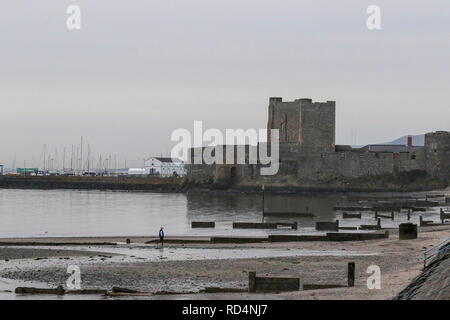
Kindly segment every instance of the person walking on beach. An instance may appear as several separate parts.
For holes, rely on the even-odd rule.
[[[161,227],[159,231],[159,239],[160,237],[161,246],[163,246],[164,237],[164,233],[163,229],[165,228]]]

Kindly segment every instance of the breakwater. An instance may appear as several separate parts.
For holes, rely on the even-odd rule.
[[[132,177],[128,176],[38,176],[7,176],[0,176],[0,188],[37,189],[72,189],[95,190],[153,191],[156,192],[183,192],[186,187],[186,183],[185,179],[176,177],[164,178],[157,176]]]
[[[5,175],[0,177],[0,188],[19,189],[65,189],[141,191],[174,193],[191,191],[194,192],[222,193],[226,192],[231,193],[260,193],[262,184],[249,187],[244,187],[237,185],[223,185],[215,183],[199,183],[184,177],[137,176],[27,176]],[[348,182],[345,186],[315,185],[300,187],[288,184],[275,186],[265,185],[265,191],[272,193],[321,193],[325,192],[329,193],[342,192],[404,192],[437,190],[447,187],[447,181],[428,180],[426,179],[414,184],[384,184],[380,185],[367,181],[362,185],[355,182]]]

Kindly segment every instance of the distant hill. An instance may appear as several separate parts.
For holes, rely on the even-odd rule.
[[[376,144],[383,145],[393,144],[402,145],[407,145],[407,140],[408,134],[404,136],[390,142],[378,143],[372,143],[372,145]],[[425,135],[423,134],[419,135],[412,135],[413,141],[413,146],[424,146],[424,143]],[[360,148],[366,146],[364,145],[351,145],[352,148]]]
[[[424,143],[425,135],[423,134],[419,135],[412,135],[412,138],[413,146],[424,146]],[[407,145],[407,141],[408,135],[407,135],[390,142],[382,143],[383,144],[392,144]]]

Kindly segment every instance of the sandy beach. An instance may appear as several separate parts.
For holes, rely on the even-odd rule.
[[[68,277],[67,268],[70,264],[80,266],[83,289],[102,289],[111,290],[114,286],[127,288],[153,294],[132,298],[155,299],[295,299],[391,299],[404,288],[418,275],[423,267],[423,251],[447,238],[450,233],[450,226],[421,227],[418,239],[399,241],[397,231],[391,231],[389,239],[340,242],[302,242],[235,244],[218,244],[202,243],[203,238],[194,238],[200,243],[166,243],[163,248],[154,243],[144,244],[153,238],[141,237],[131,237],[131,244],[125,244],[125,237],[81,238],[64,238],[0,239],[0,274],[2,290],[8,290],[8,281],[38,282],[50,287],[64,286]],[[356,278],[354,287],[265,294],[235,293],[200,293],[205,287],[239,288],[248,289],[248,271],[256,271],[259,276],[286,276],[299,277],[302,284],[330,284],[347,285],[347,262],[356,262]],[[378,265],[381,271],[381,289],[368,289],[366,282],[368,277],[367,266]]]

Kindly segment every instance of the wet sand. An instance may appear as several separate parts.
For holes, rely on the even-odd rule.
[[[420,273],[423,265],[423,251],[448,237],[450,233],[450,226],[420,228],[419,239],[400,241],[396,232],[391,232],[390,239],[344,242],[298,242],[276,243],[234,244],[191,243],[181,244],[166,244],[163,250],[156,248],[156,244],[143,244],[151,238],[133,236],[131,245],[124,244],[126,237],[80,238],[0,239],[1,242],[49,243],[47,247],[25,246],[0,246],[0,277],[4,280],[36,281],[50,286],[65,285],[68,276],[67,265],[80,265],[83,289],[97,288],[110,290],[114,286],[154,293],[161,291],[183,293],[176,295],[157,295],[120,298],[165,299],[384,299],[390,299],[408,285],[410,281]],[[274,294],[224,293],[210,294],[198,293],[202,288],[209,287],[248,288],[248,271],[256,271],[258,275],[300,277],[302,283],[313,284],[347,284],[347,264],[350,260],[356,262],[356,276],[355,287],[279,293]],[[366,270],[369,265],[378,265],[381,270],[381,289],[368,289],[366,283],[368,276]],[[82,245],[82,243],[98,243],[118,241],[118,245]],[[64,243],[64,246],[52,246],[57,243]],[[222,257],[217,257],[217,252],[223,252]],[[72,247],[66,243],[77,243]]]

